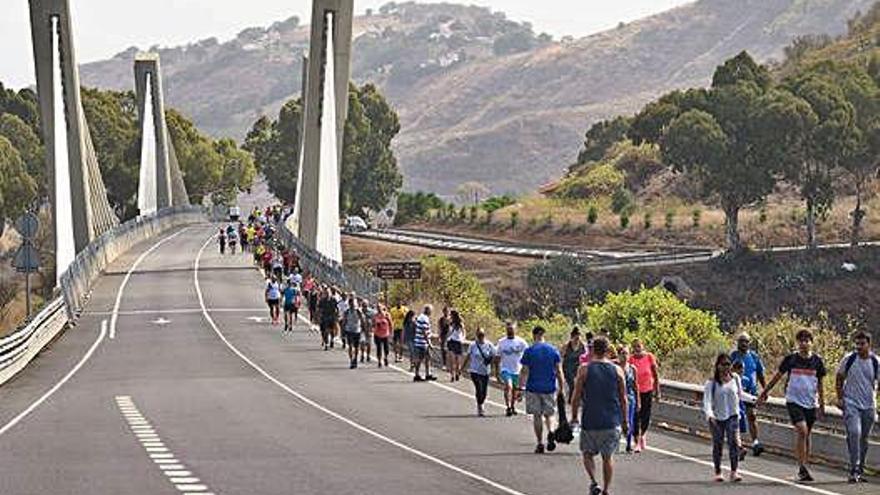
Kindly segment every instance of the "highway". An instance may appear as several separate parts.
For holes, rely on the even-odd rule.
[[[340,351],[323,352],[309,327],[301,323],[291,337],[266,322],[259,275],[244,256],[220,255],[211,237],[215,227],[206,224],[164,234],[122,255],[96,284],[89,305],[80,320],[14,380],[0,388],[0,493],[5,495],[56,494],[363,494],[455,494],[562,495],[587,493],[587,484],[574,446],[561,446],[554,454],[533,455],[534,439],[528,417],[504,418],[497,390],[491,391],[489,418],[475,418],[469,382],[449,382],[413,383],[404,370],[366,367],[351,371]],[[816,468],[817,482],[807,487],[793,484],[793,461],[769,455],[745,460],[742,485],[711,483],[707,442],[655,429],[649,437],[650,450],[644,454],[618,457],[614,494],[670,494],[739,493],[840,495],[877,493],[876,485],[853,487],[846,484],[843,471]]]

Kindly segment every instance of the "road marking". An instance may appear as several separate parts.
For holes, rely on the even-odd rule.
[[[151,459],[160,469],[169,481],[179,491],[183,493],[198,493],[202,495],[211,495],[206,492],[209,488],[198,478],[180,462],[160,440],[145,442],[141,439],[141,445],[148,454]],[[115,396],[117,406],[134,434],[139,435],[136,423],[147,423],[146,419],[140,412],[130,396]]]
[[[462,468],[379,433],[325,407],[293,389],[273,376],[245,355],[228,340],[211,317],[206,308],[198,277],[201,257],[208,245],[212,243],[215,236],[211,235],[202,246],[196,257],[194,264],[194,285],[199,303],[203,310],[202,314],[215,333],[228,348],[258,373],[284,391],[302,402],[355,429],[416,456],[474,480],[480,482],[509,495],[526,495],[524,493]]]
[[[159,318],[150,322],[151,323],[159,326],[163,326],[167,325],[171,323],[171,320],[166,319],[162,317]]]
[[[201,308],[185,308],[181,309],[153,309],[139,310],[119,311],[116,313],[120,316],[154,315],[183,314],[201,314]],[[265,307],[257,308],[209,308],[209,312],[228,312],[249,313],[265,311]],[[105,316],[111,316],[114,311],[107,311],[103,312],[91,312],[90,315]]]
[[[111,315],[109,339],[115,339],[118,316],[119,316],[119,310],[124,292],[133,272],[149,254],[166,242],[178,236],[190,228],[186,227],[179,231],[160,240],[139,256],[131,266],[124,277],[117,292],[117,295]]]
[[[77,364],[58,382],[38,399],[29,406],[0,429],[0,435],[2,435],[17,424],[56,392],[71,378],[78,372],[91,357],[104,338],[107,332],[107,320],[102,320],[100,327],[100,333],[94,342]]]

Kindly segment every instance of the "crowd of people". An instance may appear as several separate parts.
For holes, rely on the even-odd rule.
[[[619,450],[636,454],[647,450],[653,403],[661,398],[660,363],[639,338],[626,345],[615,345],[604,336],[572,328],[569,339],[559,349],[545,341],[545,329],[537,325],[531,330],[532,344],[518,335],[516,323],[506,322],[503,336],[493,344],[484,328],[468,328],[456,308],[444,307],[434,325],[434,308],[427,304],[417,313],[398,300],[391,308],[315,279],[301,270],[296,254],[273,242],[272,222],[285,215],[281,210],[254,210],[247,222],[229,226],[219,232],[221,254],[228,248],[234,253],[237,239],[266,275],[265,297],[273,324],[281,325],[280,309],[283,300],[285,333],[292,331],[302,303],[307,304],[309,321],[320,330],[320,344],[326,352],[338,345],[347,350],[349,368],[374,361],[379,368],[402,363],[407,355],[414,382],[438,380],[431,372],[432,355],[455,383],[465,374],[473,382],[477,416],[484,416],[491,376],[502,386],[506,416],[518,415],[517,404],[525,400],[525,412],[531,415],[537,454],[555,450],[559,442],[567,443],[577,436],[591,495],[609,494],[613,476],[613,457]],[[726,444],[730,460],[729,481],[740,482],[739,466],[749,451],[756,457],[763,453],[755,411],[767,401],[769,393],[782,379],[786,379],[785,404],[795,432],[794,455],[798,462],[796,479],[800,482],[814,481],[809,469],[812,428],[825,414],[824,378],[827,373],[823,359],[813,351],[813,334],[803,329],[796,334],[797,349],[782,360],[770,381],[766,380],[765,367],[748,334],[737,335],[733,351],[716,356],[713,375],[705,382],[702,410],[712,436],[713,479],[722,483],[722,453]],[[861,331],[854,336],[854,349],[838,364],[836,376],[837,406],[844,412],[851,483],[864,482],[869,437],[877,418],[876,394],[880,377],[880,359],[871,350],[871,335]],[[600,488],[595,459],[598,455],[602,461],[602,484]],[[744,447],[742,439],[747,432],[751,440],[750,448]],[[571,421],[566,420],[565,410],[569,409]]]

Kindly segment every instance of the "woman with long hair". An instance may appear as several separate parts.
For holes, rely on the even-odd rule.
[[[571,331],[569,341],[563,346],[562,353],[562,360],[563,374],[566,385],[567,398],[571,399],[575,380],[580,363],[580,358],[586,351],[586,347],[581,339],[581,331],[576,325]]]
[[[660,400],[659,365],[654,355],[646,350],[641,340],[635,339],[632,343],[632,354],[628,360],[636,369],[636,380],[640,403],[640,408],[637,414],[637,420],[633,426],[636,442],[634,451],[638,453],[646,448],[647,440],[647,431],[650,425],[653,400]]]
[[[410,357],[410,371],[414,370],[413,349],[413,341],[415,337],[416,328],[415,323],[415,312],[412,310],[408,310],[404,317],[403,324],[403,338],[404,344],[408,350]]]
[[[457,310],[452,310],[450,314],[450,320],[449,331],[447,337],[447,345],[449,362],[448,366],[451,381],[459,381],[461,374],[461,366],[463,351],[463,343],[465,336],[465,331],[460,314]]]
[[[716,359],[714,369],[714,376],[705,384],[703,404],[703,411],[708,421],[712,433],[714,474],[714,480],[721,483],[724,479],[722,475],[721,465],[725,436],[727,442],[730,460],[730,482],[738,482],[742,480],[741,476],[737,472],[741,449],[739,429],[740,404],[743,399],[743,391],[740,377],[731,371],[732,363],[728,353],[720,353]]]

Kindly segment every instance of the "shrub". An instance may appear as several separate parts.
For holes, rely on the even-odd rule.
[[[478,210],[477,206],[471,206],[469,210],[469,223],[471,223],[472,224],[476,222],[478,214]]]
[[[584,173],[564,179],[555,195],[559,197],[570,199],[583,199],[598,196],[606,196],[624,188],[626,175],[615,168],[613,164],[607,163],[601,163],[588,168]]]
[[[709,312],[691,308],[665,289],[657,287],[648,289],[644,287],[637,292],[626,291],[618,293],[609,293],[602,304],[587,305],[588,327],[594,332],[608,335],[611,340],[617,343],[631,343],[634,338],[641,338],[645,343],[647,348],[662,358],[670,355],[674,350],[688,347],[698,343],[705,343],[719,341],[723,338],[717,317]]]
[[[494,210],[487,210],[484,219],[484,221],[486,225],[490,225],[492,223]]]
[[[620,228],[624,230],[628,228],[630,222],[630,218],[629,213],[623,211],[620,215]]]
[[[530,300],[536,307],[539,315],[545,317],[557,313],[562,313],[570,316],[574,315],[579,305],[588,292],[587,282],[590,278],[587,262],[579,258],[568,256],[562,256],[536,263],[528,269],[525,280]]]
[[[546,318],[532,318],[519,322],[520,336],[524,337],[531,336],[531,330],[536,326],[541,326],[546,330],[545,339],[549,342],[557,346],[561,346],[568,340],[570,332],[573,326],[572,319],[562,314],[556,313]]]
[[[766,205],[762,205],[759,210],[759,213],[758,220],[760,224],[764,224],[767,222],[768,218],[768,214]]]
[[[590,226],[595,225],[598,219],[598,210],[595,205],[590,205],[587,215],[587,221]]]
[[[699,228],[701,219],[702,212],[699,208],[695,208],[692,212],[692,225],[694,229]]]
[[[0,320],[4,320],[8,315],[12,305],[11,303],[15,300],[19,292],[19,286],[14,276],[6,276],[7,274],[3,273],[4,277],[0,281]]]
[[[488,198],[481,203],[481,208],[487,212],[487,213],[491,213],[507,206],[509,206],[515,203],[515,199],[513,197],[506,195],[501,196],[495,196]]]
[[[519,212],[517,211],[513,211],[510,215],[510,229],[515,230],[518,224],[519,218]]]
[[[395,217],[395,224],[400,225],[408,223],[415,220],[430,219],[432,210],[439,210],[444,208],[444,202],[433,193],[417,192],[413,194],[409,193],[399,193],[398,198],[397,213]],[[436,218],[441,217],[437,213]]]
[[[643,222],[643,226],[645,230],[650,230],[652,227],[652,215],[649,211],[644,214]]]
[[[626,211],[631,213],[631,210],[634,206],[634,198],[631,192],[625,189],[617,189],[612,196],[611,207],[613,213],[618,214]]]
[[[667,211],[665,216],[665,220],[664,224],[667,231],[672,229],[674,225],[675,213],[672,211]]]
[[[464,221],[466,219],[467,215],[467,210],[464,206],[460,208],[458,217],[460,221]]]

